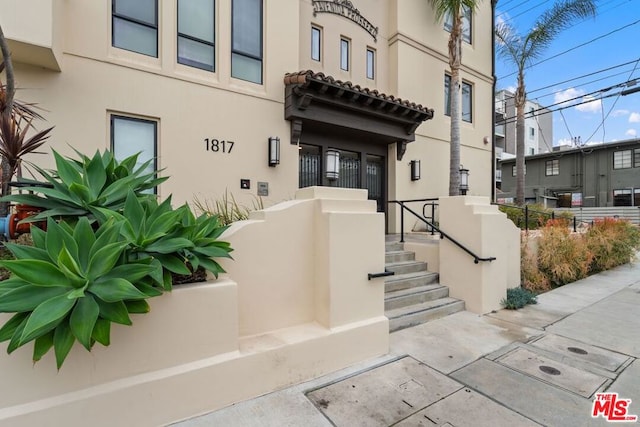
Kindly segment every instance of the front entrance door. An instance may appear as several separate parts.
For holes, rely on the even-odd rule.
[[[386,183],[385,168],[386,156],[380,153],[374,154],[363,151],[355,151],[340,149],[340,164],[338,180],[328,180],[325,176],[325,153],[328,148],[335,149],[335,147],[301,144],[299,158],[299,188],[316,185],[334,186],[344,188],[363,188],[368,190],[368,199],[376,201],[378,212],[385,212],[385,206]]]

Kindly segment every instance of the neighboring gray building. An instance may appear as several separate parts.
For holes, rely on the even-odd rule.
[[[591,146],[561,150],[525,157],[525,198],[527,203],[543,203],[546,199],[548,207],[602,206],[640,206],[640,138]],[[510,202],[515,195],[515,158],[499,162],[502,173],[502,190],[497,196],[498,202]]]

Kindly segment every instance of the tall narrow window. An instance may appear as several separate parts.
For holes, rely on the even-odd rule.
[[[111,115],[111,148],[116,159],[121,160],[135,154],[139,153],[137,160],[136,167],[140,166],[151,159],[151,161],[144,172],[148,173],[152,173],[156,170],[157,122],[153,121],[130,117],[115,115]]]
[[[178,37],[177,41],[178,49],[178,54],[177,61],[182,64],[210,71],[215,71],[215,27],[214,23],[215,11],[215,0],[178,0]]]
[[[375,77],[375,52],[372,48],[367,48],[366,55],[366,77],[369,79],[374,79]]]
[[[260,84],[262,84],[263,38],[263,5],[262,0],[232,0],[232,46],[231,69],[232,77]]]
[[[471,34],[472,26],[472,18],[471,9],[463,5],[462,28],[462,37],[464,41],[470,44],[472,43],[472,38]],[[453,25],[453,20],[451,14],[446,14],[444,21],[444,29],[449,32],[451,32]]]
[[[320,28],[312,27],[311,30],[311,59],[317,61],[321,61],[321,32]]]
[[[632,167],[632,150],[623,150],[621,151],[617,151],[613,153],[613,169],[623,169]]]
[[[158,57],[158,7],[157,0],[112,0],[112,45],[115,47],[154,57]]]
[[[552,176],[559,175],[559,160],[557,159],[552,159],[554,160],[549,160],[545,162],[545,175],[548,176]]]
[[[350,43],[348,39],[341,38],[340,45],[340,68],[345,71],[349,70]]]
[[[472,85],[468,83],[463,81],[462,84],[462,120],[468,122],[472,123]],[[450,90],[451,78],[449,75],[445,75],[444,89],[445,91],[444,95],[445,99],[445,115],[451,116]]]

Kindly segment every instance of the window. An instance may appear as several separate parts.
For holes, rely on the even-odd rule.
[[[614,206],[632,206],[632,189],[620,189],[613,191],[613,198]]]
[[[158,57],[158,17],[157,0],[112,0],[112,46],[119,48],[154,57]]]
[[[634,167],[640,167],[640,148],[634,150]]]
[[[144,172],[152,173],[156,170],[157,122],[154,121],[116,115],[111,115],[111,148],[117,160],[121,160],[135,154],[139,153],[136,164],[137,168],[151,159],[150,163]]]
[[[640,188],[636,188],[634,191],[634,202],[633,206],[637,206],[640,207]]]
[[[472,43],[471,32],[471,28],[472,18],[471,9],[463,6],[462,27],[462,37],[464,41],[470,44]],[[453,20],[451,14],[446,14],[444,22],[444,28],[446,31],[451,32],[453,24]]]
[[[513,165],[512,168],[512,176],[515,177],[517,176],[516,165]],[[525,163],[524,170],[524,174],[526,177],[526,165]]]
[[[311,59],[317,61],[321,61],[321,30],[316,27],[311,27]]]
[[[531,127],[529,129],[529,137],[530,139],[534,139],[535,137],[535,128]]]
[[[545,174],[546,176],[550,176],[559,175],[559,160],[557,159],[553,159],[555,160],[550,160],[546,161]]]
[[[349,40],[342,38],[341,37],[340,46],[340,68],[345,71],[349,71],[349,56],[350,44]]]
[[[613,152],[613,169],[623,169],[632,167],[632,150],[624,150],[620,151]]]
[[[215,71],[215,27],[214,23],[215,11],[215,0],[178,0],[178,34],[177,43],[178,55],[177,59],[178,63],[210,71]]]
[[[366,77],[369,79],[374,79],[375,77],[375,52],[372,48],[367,48],[366,55]]]
[[[231,73],[233,77],[262,85],[262,66],[263,42],[262,38],[263,28],[263,9],[262,0],[232,0],[232,40]]]
[[[462,84],[462,120],[468,122],[472,122],[472,85],[463,81]],[[451,115],[450,98],[450,86],[451,78],[449,75],[445,75],[445,114],[449,116]]]

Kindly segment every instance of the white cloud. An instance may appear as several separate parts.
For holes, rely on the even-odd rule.
[[[573,145],[573,141],[569,138],[563,138],[558,140],[556,146],[560,146]]]
[[[635,137],[637,136],[637,131],[634,129],[628,129],[625,133],[626,136]]]
[[[580,90],[576,90],[575,88],[569,88],[563,91],[557,92],[554,95],[554,103],[557,104],[563,103],[571,99],[577,98],[584,94],[584,91]]]
[[[602,103],[600,99],[596,99],[591,96],[586,96],[582,98],[583,104],[578,105],[574,108],[581,112],[586,112],[595,113],[600,112],[602,107]]]
[[[618,117],[627,115],[631,112],[628,111],[630,110],[620,109],[612,112],[611,115],[613,117]]]
[[[640,113],[634,112],[629,115],[629,123],[640,123]]]

